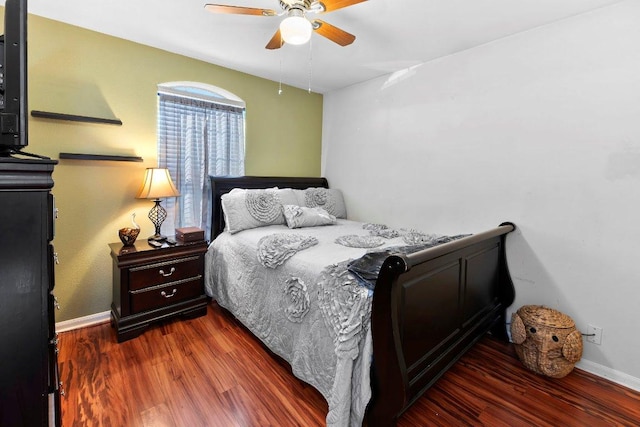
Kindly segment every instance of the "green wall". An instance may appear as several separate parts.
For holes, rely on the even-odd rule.
[[[236,94],[246,102],[246,171],[247,175],[319,176],[321,157],[322,96],[286,86],[282,95],[278,95],[278,83],[153,48],[39,17],[30,14],[28,23],[29,73],[29,109],[121,119],[123,126],[61,121],[29,117],[29,151],[57,159],[60,152],[142,156],[144,163],[61,160],[54,173],[56,203],[60,211],[54,244],[61,263],[56,266],[56,293],[61,305],[57,322],[108,311],[111,303],[112,263],[107,243],[118,242],[117,230],[130,224],[130,213],[136,212],[142,238],[153,233],[153,226],[146,216],[153,203],[134,198],[146,168],[157,166],[156,137],[157,83],[174,81],[197,81],[217,86]]]

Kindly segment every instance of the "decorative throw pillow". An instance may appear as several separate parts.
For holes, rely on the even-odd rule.
[[[283,205],[283,212],[288,227],[291,228],[312,227],[317,226],[335,224],[336,222],[336,217],[330,214],[325,210],[319,207],[310,208],[294,205]]]
[[[282,205],[287,204],[296,203],[295,195],[291,189],[284,189],[272,188],[270,189],[234,189],[230,192],[221,196],[221,200],[225,223],[225,229],[233,234],[242,230],[277,224],[285,224],[285,220],[282,212]]]
[[[316,207],[320,207],[327,211],[330,214],[338,218],[347,219],[347,214],[346,207],[341,190],[314,187],[303,190],[293,190],[297,198],[297,205],[311,208]]]

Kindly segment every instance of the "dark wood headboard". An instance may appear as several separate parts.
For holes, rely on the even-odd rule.
[[[253,176],[231,177],[218,177],[210,176],[212,194],[211,219],[211,240],[215,239],[219,234],[223,232],[225,225],[221,202],[221,196],[229,192],[234,188],[255,189],[259,189],[277,187],[282,188],[305,189],[311,187],[319,187],[328,188],[327,178],[300,177],[257,177]]]

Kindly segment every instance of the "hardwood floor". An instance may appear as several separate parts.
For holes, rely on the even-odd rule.
[[[60,334],[59,362],[66,395],[62,400],[63,426],[154,426],[323,426],[327,408],[326,402],[318,392],[293,376],[285,365],[279,362],[228,313],[213,303],[209,307],[207,316],[192,320],[173,320],[151,328],[138,338],[117,345],[111,325],[105,324]],[[640,426],[640,394],[576,369],[564,379],[549,379],[526,370],[517,359],[512,346],[486,336],[457,363],[399,419],[398,426]]]

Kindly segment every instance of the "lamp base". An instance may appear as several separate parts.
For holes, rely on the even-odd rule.
[[[166,219],[167,213],[165,209],[160,205],[160,199],[154,199],[154,205],[149,212],[148,216],[150,220],[151,220],[155,227],[155,234],[151,236],[146,240],[151,241],[162,242],[166,241],[167,237],[162,235],[160,231],[162,223]]]

